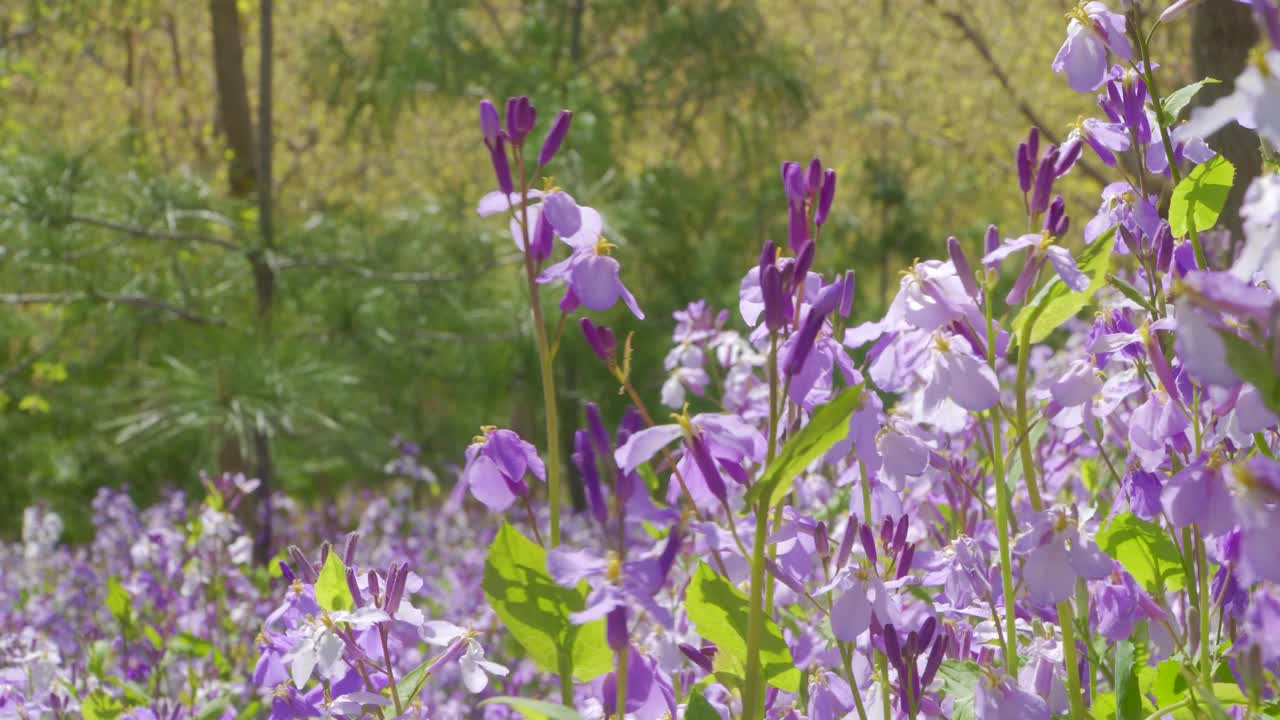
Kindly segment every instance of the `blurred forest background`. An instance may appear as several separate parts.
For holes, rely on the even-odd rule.
[[[736,312],[737,283],[767,237],[784,237],[786,216],[777,163],[818,154],[841,174],[834,218],[824,235],[819,271],[858,270],[857,321],[879,314],[907,261],[941,253],[946,234],[957,234],[973,245],[988,222],[1019,223],[1023,212],[1013,172],[1013,148],[1034,121],[1059,141],[1078,116],[1096,114],[1090,97],[1070,92],[1048,67],[1063,37],[1068,0],[272,0],[3,0],[0,17],[0,532],[13,532],[22,506],[41,498],[85,527],[88,502],[99,485],[127,485],[143,503],[165,487],[195,485],[199,471],[242,470],[306,499],[384,481],[394,434],[416,442],[445,485],[481,423],[510,425],[542,445],[537,366],[519,268],[503,222],[476,219],[475,202],[493,183],[476,120],[477,100],[528,93],[540,110],[537,138],[560,106],[576,111],[568,142],[553,166],[559,184],[604,213],[627,282],[650,317],[640,324],[620,309],[600,319],[637,337],[636,374],[656,404],[674,311],[699,296]],[[578,424],[583,398],[621,411],[615,385],[571,329],[558,360],[567,433]],[[1173,89],[1194,78],[1190,24],[1166,27],[1155,50]],[[1099,182],[1084,168],[1072,173],[1068,203],[1080,229],[1096,208]]]

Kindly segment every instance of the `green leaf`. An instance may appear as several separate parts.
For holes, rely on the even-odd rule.
[[[130,620],[131,608],[132,601],[128,593],[115,577],[110,577],[107,581],[105,604],[110,614],[122,625],[128,625]]]
[[[847,388],[829,402],[816,410],[808,424],[786,442],[781,452],[768,467],[763,476],[748,492],[748,503],[755,504],[767,493],[771,507],[789,492],[794,479],[811,463],[848,435],[849,419],[853,411],[860,406],[862,385]]]
[[[1182,664],[1174,660],[1164,660],[1157,667],[1157,674],[1150,691],[1155,695],[1157,703],[1162,707],[1172,704],[1185,697],[1187,692],[1187,685],[1182,672]]]
[[[1271,353],[1266,349],[1258,347],[1229,331],[1218,331],[1225,347],[1228,363],[1232,369],[1240,378],[1256,387],[1265,405],[1275,413],[1280,408],[1280,377],[1272,370],[1275,366]]]
[[[158,650],[164,646],[164,640],[154,626],[149,625],[144,628],[144,634],[153,647]]]
[[[687,614],[701,636],[715,643],[718,648],[716,659],[720,661],[722,655],[734,661],[734,667],[745,667],[747,650],[746,631],[748,619],[748,600],[731,582],[715,573],[706,563],[701,563],[686,592]],[[798,692],[800,673],[777,624],[771,619],[767,619],[760,651],[760,661],[764,678],[771,685],[781,690],[794,693]]]
[[[229,706],[230,698],[225,696],[216,699],[203,706],[194,716],[194,720],[212,720],[221,716]],[[334,554],[330,553],[331,557]]]
[[[124,695],[125,702],[131,707],[151,705],[153,700],[144,688],[132,681],[124,680],[114,677],[106,677],[103,681],[122,690]]]
[[[212,643],[191,633],[182,633],[171,638],[169,642],[169,650],[179,655],[195,658],[203,658],[208,656],[213,649]]]
[[[1094,697],[1089,707],[1090,716],[1096,720],[1112,720],[1117,717],[1116,710],[1116,697],[1114,692],[1101,693]]]
[[[444,652],[425,660],[415,668],[401,676],[396,685],[395,691],[399,697],[401,707],[409,706],[420,693],[427,678],[426,671],[443,656]]]
[[[354,601],[346,580],[346,567],[337,552],[331,550],[328,555],[314,586],[316,601],[320,608],[326,611],[351,611],[354,607]]]
[[[1135,671],[1134,644],[1130,641],[1125,640],[1116,644],[1114,657],[1116,716],[1116,720],[1142,720],[1145,716],[1142,707],[1142,699]]]
[[[1098,237],[1075,257],[1079,267],[1091,280],[1090,284],[1084,291],[1076,292],[1071,290],[1056,276],[1042,287],[1032,299],[1015,317],[1013,325],[1019,337],[1024,337],[1026,323],[1031,323],[1030,343],[1039,343],[1052,332],[1087,306],[1096,292],[1107,283],[1107,276],[1114,244],[1113,240],[1116,229],[1113,227]]]
[[[1100,548],[1110,556],[1119,561],[1141,586],[1162,596],[1162,589],[1178,589],[1184,586],[1184,571],[1177,548],[1160,526],[1140,519],[1131,513],[1124,513],[1115,516],[1097,535],[1096,540]]]
[[[582,716],[574,709],[565,706],[544,701],[512,696],[500,696],[486,699],[477,704],[481,706],[492,704],[504,704],[516,710],[527,720],[582,720]]]
[[[1183,87],[1167,96],[1163,102],[1163,108],[1168,120],[1167,124],[1172,125],[1177,119],[1180,113],[1203,87],[1209,84],[1216,84],[1221,82],[1211,77],[1207,77],[1202,80]]]
[[[489,548],[482,585],[487,598],[507,629],[542,670],[555,673],[570,672],[580,680],[589,680],[609,672],[613,664],[613,655],[605,640],[603,620],[581,625],[571,624],[569,614],[584,609],[587,590],[584,582],[577,588],[564,588],[554,582],[546,571],[546,551],[505,522]]]
[[[937,674],[945,696],[953,700],[952,720],[973,720],[975,716],[974,705],[974,694],[980,671],[978,664],[970,661],[945,660],[940,664]]]
[[[689,698],[684,716],[684,720],[720,720],[720,715],[705,698],[704,694],[701,690],[694,688]]]
[[[83,720],[113,720],[123,714],[126,708],[119,700],[99,690],[87,696],[81,703],[81,709]]]
[[[1233,183],[1235,166],[1219,154],[1212,159],[1195,167],[1174,189],[1171,196],[1168,216],[1171,229],[1175,237],[1185,237],[1192,231],[1201,232],[1214,228]]]

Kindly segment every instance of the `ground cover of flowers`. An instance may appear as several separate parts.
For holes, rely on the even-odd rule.
[[[319,511],[273,497],[280,554],[266,567],[253,564],[254,479],[239,476],[205,477],[205,493],[139,509],[122,492],[102,490],[94,504],[95,540],[81,547],[59,543],[63,520],[39,506],[26,510],[23,538],[0,552],[0,718],[577,718],[979,718],[984,720],[1279,717],[1280,625],[1280,301],[1280,173],[1280,11],[1272,0],[1251,0],[1265,42],[1228,97],[1208,108],[1186,109],[1203,82],[1174,90],[1146,52],[1150,36],[1193,4],[1179,0],[1153,25],[1096,1],[1074,8],[1053,70],[1097,109],[1056,146],[1035,129],[1014,146],[1006,191],[1023,195],[1027,216],[1003,219],[981,238],[940,240],[936,257],[906,268],[888,312],[872,318],[853,303],[855,271],[823,266],[824,223],[838,197],[836,173],[818,161],[781,164],[778,210],[788,213],[788,237],[768,242],[742,278],[738,307],[720,309],[696,300],[672,319],[647,318],[625,283],[606,216],[548,180],[573,119],[563,110],[531,141],[539,115],[526,97],[480,106],[480,129],[497,185],[477,211],[509,226],[524,263],[550,438],[581,417],[569,457],[507,429],[486,426],[458,456],[457,480],[431,500],[408,484],[343,498]],[[559,416],[554,364],[561,343],[587,343],[633,404],[622,417],[606,417],[589,401],[571,418]],[[1266,170],[1247,188],[1238,238],[1219,227],[1234,168],[1202,139],[1233,121],[1258,131]],[[1069,208],[1054,183],[1085,161],[1113,173],[1098,206]],[[665,377],[633,377],[630,347],[670,335]],[[399,441],[393,474],[435,484],[413,444]],[[622,302],[636,325],[614,331],[589,317]],[[570,463],[582,480],[587,508],[572,512],[565,487]],[[661,385],[661,407],[646,407],[637,388]]]

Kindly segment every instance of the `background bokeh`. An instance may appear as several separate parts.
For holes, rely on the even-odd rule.
[[[540,136],[556,108],[575,110],[570,139],[552,167],[558,184],[603,213],[627,282],[649,316],[641,323],[619,308],[601,318],[623,334],[636,330],[636,376],[656,402],[673,310],[698,297],[736,310],[737,282],[765,239],[784,237],[786,216],[777,163],[818,154],[841,174],[834,219],[822,235],[824,269],[858,268],[858,321],[877,315],[901,268],[915,256],[937,255],[948,233],[975,243],[985,226],[1024,216],[1012,172],[1013,149],[1034,120],[1057,139],[1094,106],[1048,69],[1062,37],[1069,2],[1054,0],[391,0],[274,2],[272,228],[264,241],[255,168],[229,137],[259,121],[260,3],[230,0],[6,0],[0,11],[0,533],[13,533],[22,506],[43,499],[71,520],[70,537],[87,533],[88,500],[100,485],[126,486],[144,503],[164,488],[195,484],[200,470],[270,471],[275,486],[305,499],[383,481],[395,434],[421,445],[423,462],[446,484],[480,424],[509,425],[542,444],[540,389],[522,279],[503,222],[477,219],[474,201],[493,184],[476,121],[477,100],[528,93],[539,109]],[[570,324],[557,361],[568,433],[578,422],[581,399],[620,404],[615,386]],[[1192,79],[1189,23],[1159,34],[1170,88]],[[1096,208],[1098,185],[1085,166],[1068,176],[1068,203],[1080,229]],[[232,118],[218,87],[233,62],[242,63],[247,114]],[[214,44],[216,22],[223,39],[237,34],[240,48]]]

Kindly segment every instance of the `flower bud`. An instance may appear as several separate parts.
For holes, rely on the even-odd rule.
[[[937,626],[937,619],[931,615],[922,623],[919,632],[919,648],[922,649],[928,647]]]
[[[356,552],[360,538],[360,533],[354,531],[348,534],[344,548],[343,557],[343,561],[345,565],[350,566],[354,564]]]
[[[707,656],[702,650],[687,643],[679,643],[678,646],[681,651],[688,659],[708,673],[713,672],[713,667],[712,658]]]
[[[1032,126],[1029,130],[1026,142],[1028,150],[1028,158],[1034,167],[1035,162],[1038,157],[1039,149],[1040,132],[1037,126]]]
[[[897,564],[896,578],[900,579],[906,576],[910,571],[914,554],[914,544],[907,544],[902,551]]]
[[[820,227],[826,223],[833,202],[837,177],[835,170],[827,169],[822,176],[818,203],[815,213],[815,224]]]
[[[709,490],[715,497],[723,502],[727,500],[727,490],[721,475],[713,457],[699,434],[695,432],[687,441],[687,446]]]
[[[811,308],[802,325],[792,341],[790,351],[783,368],[784,373],[789,376],[794,376],[801,371],[816,341],[817,335],[825,322],[826,313],[818,312],[816,305]]]
[[[1028,146],[1024,143],[1020,143],[1017,148],[1016,153],[1016,166],[1019,188],[1024,194],[1030,191],[1033,178],[1033,168],[1034,162],[1029,153]]]
[[[947,241],[948,254],[965,291],[970,297],[976,299],[980,297],[980,291],[974,274],[961,244],[955,236],[950,236]]]
[[[627,623],[627,609],[625,605],[618,605],[607,614],[606,625],[606,634],[609,647],[616,652],[627,647],[629,641]]]
[[[806,186],[807,194],[811,196],[818,192],[822,181],[822,165],[819,157],[814,157],[810,161],[806,178]]]
[[[1127,249],[1135,256],[1140,256],[1144,253],[1141,243],[1141,235],[1137,235],[1125,225],[1123,223],[1118,226],[1118,230]]]
[[[501,131],[501,122],[495,106],[487,99],[480,101],[479,110],[479,124],[486,144],[490,146],[496,142]]]
[[[374,569],[370,569],[367,573],[366,577],[367,581],[367,588],[375,600],[379,594],[380,588],[380,584],[379,577]]]
[[[791,163],[784,169],[784,190],[790,205],[794,207],[798,206],[802,208],[808,192],[805,172],[798,163]]]
[[[791,285],[789,289],[793,291],[799,288],[803,288],[809,271],[813,262],[816,249],[814,243],[806,241],[804,245],[798,250],[791,279]]]
[[[1037,172],[1032,188],[1032,193],[1030,201],[1030,212],[1034,215],[1038,215],[1047,209],[1055,176],[1056,166],[1059,156],[1057,147],[1051,145],[1046,152]]]
[[[347,567],[345,575],[346,582],[354,603],[355,607],[362,607],[365,603],[359,588],[354,567]]]
[[[885,624],[883,628],[883,639],[885,647],[885,653],[889,661],[902,675],[906,675],[905,664],[896,630],[893,624]]]
[[[770,331],[776,331],[780,329],[786,324],[790,305],[788,296],[783,288],[781,272],[775,265],[770,265],[765,268],[760,280],[762,297],[764,302],[765,310],[764,314],[766,325]]]
[[[573,113],[568,110],[560,110],[556,116],[544,140],[538,156],[538,167],[546,166],[552,160],[559,149],[568,131]]]
[[[777,246],[773,241],[767,240],[763,245],[758,264],[759,268],[762,274],[764,269],[775,264],[777,255]]]
[[[583,480],[583,487],[589,510],[597,522],[603,524],[607,521],[608,513],[608,508],[603,495],[596,460],[596,454],[592,448],[592,444],[587,431],[577,430],[574,437],[574,450],[571,457]]]
[[[1078,137],[1067,140],[1060,152],[1059,158],[1055,167],[1055,177],[1061,177],[1071,170],[1080,157],[1083,145]]]
[[[514,192],[514,187],[509,164],[505,149],[506,141],[502,136],[498,136],[490,148],[491,164],[494,170],[499,190],[508,195]]]
[[[605,455],[610,454],[612,450],[608,431],[603,422],[599,407],[595,402],[585,402],[584,407],[588,433],[593,445],[593,449],[598,453]]]
[[[808,226],[803,204],[788,204],[788,246],[792,252],[798,252],[805,244],[810,244],[808,234]]]
[[[877,555],[875,541],[870,526],[864,524],[859,527],[859,538],[865,554],[873,565],[877,561]]]
[[[819,556],[825,558],[829,556],[831,551],[826,522],[819,521],[815,526],[812,534],[816,551]]]
[[[1000,244],[1000,237],[998,227],[994,224],[990,224],[985,232],[984,239],[984,257],[997,249]],[[986,267],[994,269],[999,267],[1000,261],[997,260],[985,265]]]
[[[287,584],[292,584],[296,578],[292,568],[287,562],[282,560],[278,562],[278,566],[281,572],[283,578]]]
[[[1173,256],[1174,246],[1174,241],[1169,223],[1162,221],[1152,242],[1156,253],[1156,269],[1161,272],[1168,273]]]
[[[922,686],[927,687],[931,683],[935,676],[945,655],[946,650],[949,643],[949,638],[945,635],[940,635],[934,644],[926,662],[925,668],[921,676],[921,682]]]
[[[677,526],[672,528],[668,535],[667,542],[663,550],[658,559],[658,569],[660,578],[665,581],[672,567],[682,545],[683,541],[682,534],[679,527]]]
[[[892,548],[895,553],[902,549],[906,540],[908,529],[908,516],[904,513],[899,520],[895,528],[892,543]]]
[[[535,260],[545,260],[551,256],[554,246],[554,230],[546,212],[540,212],[534,227],[534,231],[530,239],[529,255]]]
[[[1037,252],[1027,252],[1026,257],[1026,262],[1014,285],[1006,297],[1006,303],[1011,306],[1021,304],[1026,298],[1027,294],[1034,283],[1044,262],[1044,257]]]
[[[843,567],[851,554],[854,540],[858,535],[858,522],[856,516],[851,514],[848,519],[845,527],[840,546],[837,552],[835,565],[837,569]]]
[[[1061,195],[1057,195],[1049,207],[1044,221],[1043,228],[1049,232],[1052,237],[1060,237],[1059,228],[1063,227],[1063,222],[1066,217],[1065,210],[1065,202]]]
[[[839,307],[839,312],[840,316],[847,319],[851,314],[853,302],[855,297],[855,272],[851,269],[846,271],[841,288],[841,293]]]
[[[613,365],[616,342],[613,332],[606,326],[597,326],[589,318],[583,317],[580,321],[580,327],[589,346],[596,355],[607,364]]]

